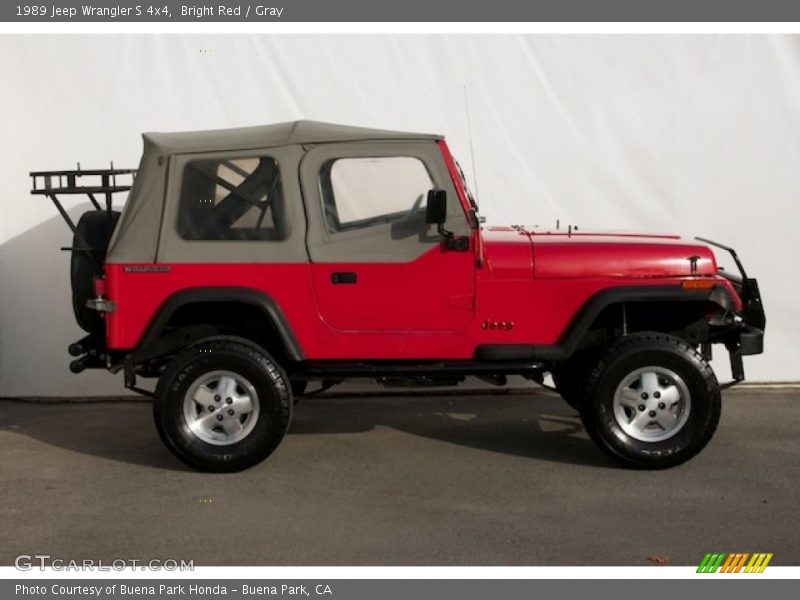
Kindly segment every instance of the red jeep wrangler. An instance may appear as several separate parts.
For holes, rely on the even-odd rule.
[[[312,380],[326,387],[348,377],[366,377],[398,385],[454,385],[472,375],[502,386],[508,375],[521,375],[541,383],[549,372],[561,397],[580,412],[585,428],[599,447],[627,466],[659,468],[677,465],[699,452],[712,437],[721,414],[720,387],[709,363],[712,343],[726,346],[735,382],[743,380],[742,356],[762,352],[765,319],[756,281],[748,277],[731,248],[740,276],[720,270],[708,244],[668,235],[590,233],[574,228],[547,230],[525,226],[484,227],[460,169],[440,136],[373,130],[303,121],[259,127],[203,132],[146,134],[140,169],[34,173],[34,192],[51,198],[73,228],[72,279],[75,316],[88,335],[69,347],[74,373],[92,367],[124,372],[126,387],[139,391],[137,377],[156,378],[154,418],[163,441],[182,461],[201,470],[234,471],[254,465],[274,451],[290,426],[295,400]],[[96,207],[73,225],[57,196],[85,192]],[[112,194],[131,190],[122,214],[112,211]],[[78,184],[93,176],[102,179],[97,185]],[[117,180],[135,176],[132,185]]]

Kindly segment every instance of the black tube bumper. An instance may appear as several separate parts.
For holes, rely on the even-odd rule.
[[[722,318],[727,322],[718,329],[712,324],[709,343],[704,346],[710,347],[710,343],[724,343],[729,353],[733,381],[730,385],[743,381],[745,378],[742,357],[764,353],[764,333],[766,325],[766,318],[757,280],[748,276],[742,263],[734,249],[704,238],[697,238],[698,240],[716,247],[729,253],[733,259],[739,271],[739,275],[720,271],[720,275],[729,280],[742,301],[742,310],[737,314],[721,303],[727,314]]]
[[[764,331],[755,327],[745,326],[745,328],[740,331],[738,337],[739,338],[738,343],[740,353],[744,356],[749,355],[754,355],[763,353],[763,347]]]

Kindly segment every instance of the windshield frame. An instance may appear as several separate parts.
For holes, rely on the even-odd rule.
[[[453,157],[453,161],[460,179],[460,182],[464,190],[471,209],[471,218],[475,227],[478,227],[481,221],[479,214],[479,210],[477,201],[470,188],[461,165],[455,157]]]

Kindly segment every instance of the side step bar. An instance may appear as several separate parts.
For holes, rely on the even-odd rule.
[[[456,361],[452,362],[421,363],[374,362],[357,364],[349,363],[325,362],[308,363],[303,367],[298,368],[293,376],[297,379],[344,378],[417,377],[443,378],[494,375],[514,375],[533,376],[546,370],[543,363],[532,361],[509,361],[487,362]]]

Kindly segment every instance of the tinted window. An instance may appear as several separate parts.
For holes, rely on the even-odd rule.
[[[421,160],[413,157],[374,157],[370,158],[345,158],[330,160],[323,164],[320,175],[320,188],[328,230],[335,232],[410,219],[424,216],[427,192],[435,186],[426,167]]]
[[[247,158],[201,160],[193,160],[188,163],[183,174],[178,225],[179,234],[187,240],[284,240],[287,235],[279,168],[277,162],[272,157],[251,157]]]

